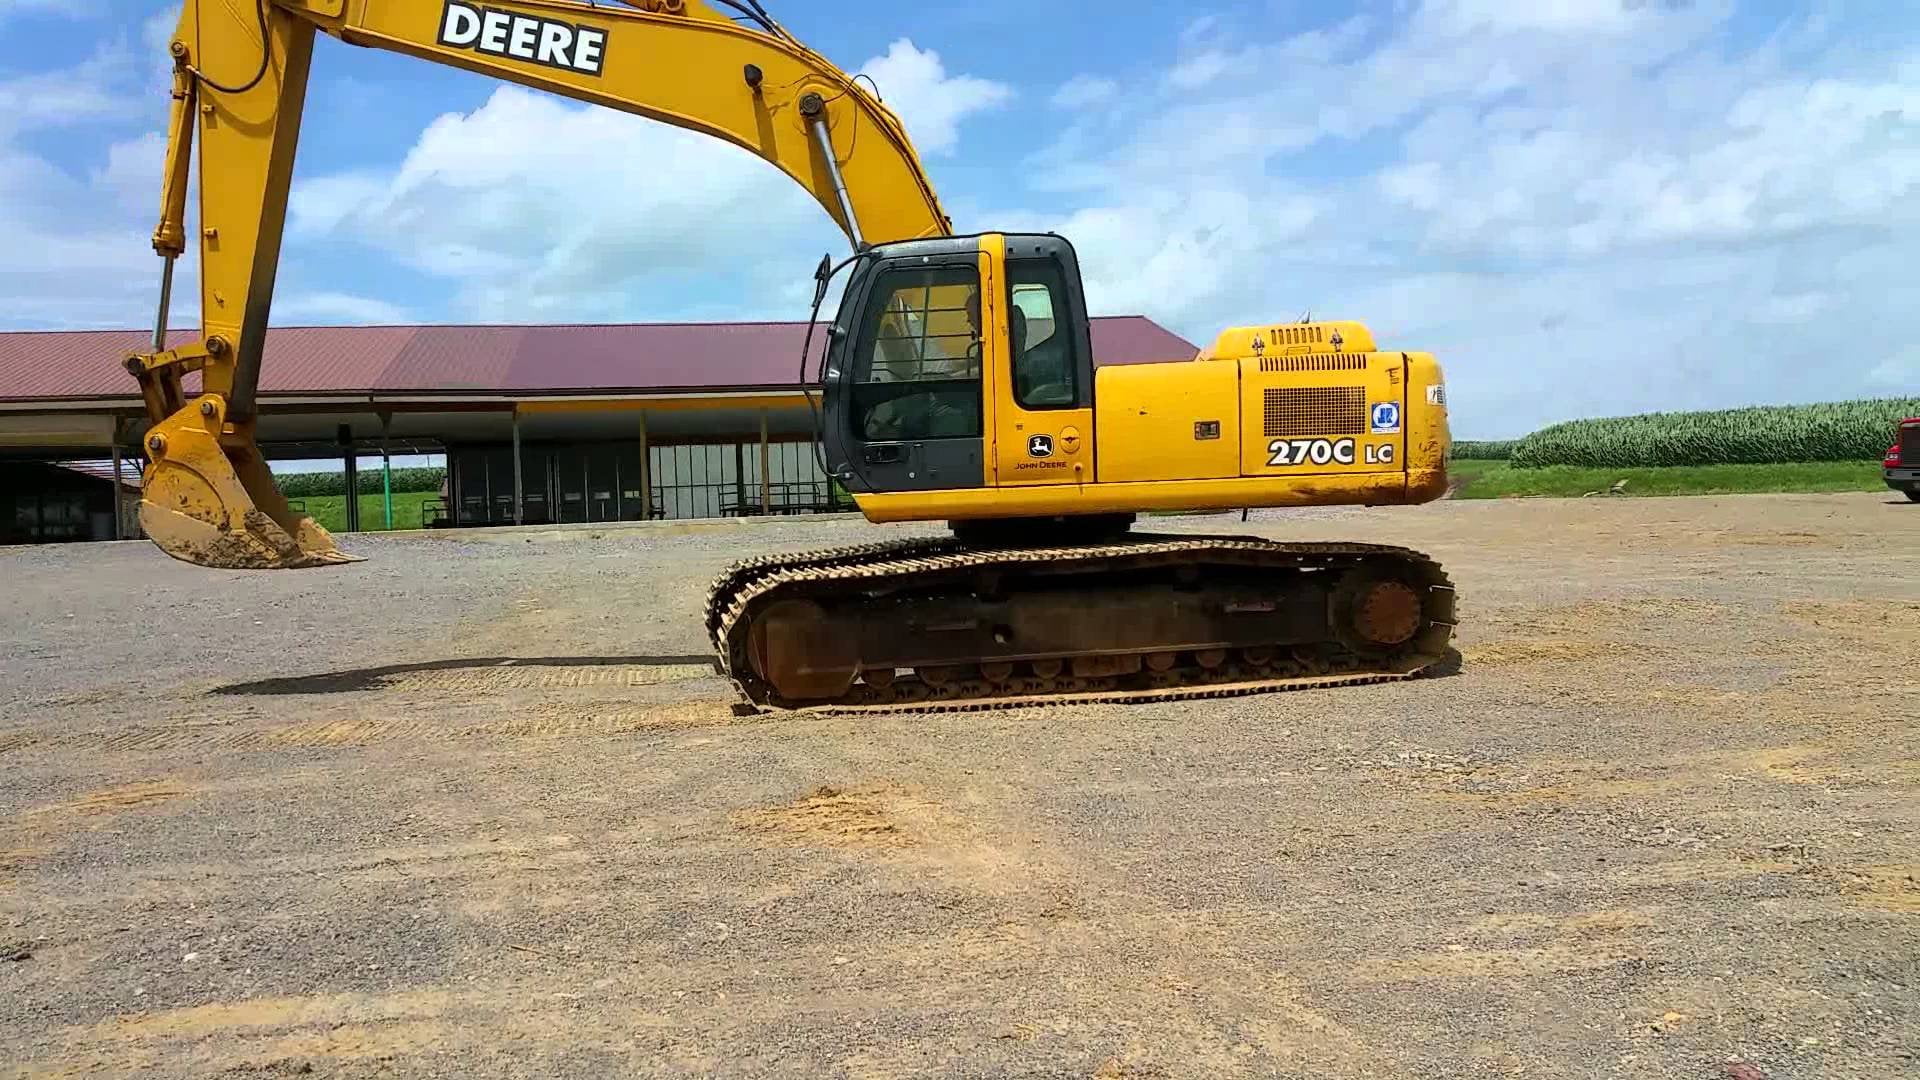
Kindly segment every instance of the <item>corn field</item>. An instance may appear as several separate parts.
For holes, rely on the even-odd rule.
[[[1898,420],[1920,414],[1920,398],[1851,401],[1800,406],[1768,406],[1709,412],[1661,413],[1617,418],[1578,420],[1550,426],[1521,439],[1510,457],[1514,467],[1528,468],[1561,465],[1592,467],[1644,467],[1878,460],[1891,442]]]
[[[289,472],[276,475],[276,482],[282,494],[289,498],[344,496],[346,483],[344,472],[312,473]],[[392,475],[393,491],[398,492],[437,492],[446,476],[445,467],[412,467],[394,469]],[[362,467],[357,474],[359,495],[374,495],[382,493],[384,479],[381,469]]]
[[[1457,459],[1470,460],[1509,460],[1520,440],[1501,440],[1493,441],[1471,440],[1457,440],[1452,443],[1452,456]]]

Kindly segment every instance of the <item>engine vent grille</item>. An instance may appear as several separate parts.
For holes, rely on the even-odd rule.
[[[1363,354],[1313,354],[1298,356],[1262,358],[1260,362],[1260,369],[1263,373],[1361,371],[1368,369],[1368,357]]]
[[[1364,387],[1316,387],[1312,388],[1271,388],[1264,391],[1265,432],[1268,437],[1298,437],[1332,435],[1360,435],[1366,432],[1367,412],[1366,391]]]
[[[1303,345],[1323,344],[1325,340],[1324,327],[1317,325],[1278,327],[1272,329],[1270,334],[1273,346],[1280,347]]]
[[[1901,452],[1900,461],[1905,468],[1920,465],[1920,425],[1901,427],[1899,444]]]

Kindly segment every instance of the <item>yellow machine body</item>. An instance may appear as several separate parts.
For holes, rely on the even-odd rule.
[[[1196,358],[1098,368],[1093,409],[1062,412],[1022,410],[1015,399],[999,332],[983,335],[989,468],[983,487],[856,495],[862,513],[875,522],[1069,516],[1293,506],[1418,504],[1444,495],[1450,441],[1443,369],[1429,353],[1377,351],[1371,331],[1357,322],[1230,328]],[[1036,474],[1017,471],[1032,435],[1050,435],[1065,466]]]

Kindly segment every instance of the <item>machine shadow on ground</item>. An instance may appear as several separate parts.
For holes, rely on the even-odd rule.
[[[451,672],[498,672],[502,669],[658,669],[699,668],[703,674],[722,675],[717,662],[710,654],[674,656],[556,657],[485,657],[380,666],[300,676],[271,678],[219,686],[207,692],[214,696],[271,696],[324,694],[375,691],[391,688],[393,680],[428,673]]]

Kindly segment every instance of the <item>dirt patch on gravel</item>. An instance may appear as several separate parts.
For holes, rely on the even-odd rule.
[[[936,804],[886,783],[850,790],[823,786],[795,801],[778,806],[734,812],[731,819],[738,829],[756,837],[798,845],[864,849],[898,849],[923,845],[939,832],[943,816]]]
[[[1792,601],[1783,605],[1784,613],[1801,624],[1839,636],[1883,642],[1897,647],[1920,638],[1920,603],[1898,600],[1872,599],[1835,601]]]
[[[1659,596],[1598,600],[1587,600],[1526,610],[1502,621],[1512,625],[1547,631],[1574,631],[1597,627],[1637,629],[1653,624],[1681,620],[1695,622],[1711,622],[1724,619],[1728,609],[1719,602],[1687,597]]]
[[[1616,643],[1582,640],[1548,639],[1506,639],[1486,643],[1462,651],[1465,662],[1478,666],[1497,667],[1528,664],[1573,662],[1623,659],[1629,651],[1627,647]]]
[[[1376,958],[1357,974],[1364,980],[1408,982],[1527,977],[1567,977],[1615,968],[1649,948],[1658,919],[1658,911],[1601,910],[1555,918],[1532,913],[1500,917],[1475,936],[1480,940],[1447,943],[1409,954]]]
[[[146,780],[93,790],[67,801],[31,807],[0,823],[0,886],[56,853],[74,832],[104,828],[98,818],[157,806],[188,793],[188,786],[174,781]]]
[[[170,781],[143,781],[93,791],[69,802],[35,808],[26,813],[26,820],[37,825],[47,823],[61,815],[99,815],[168,801],[185,793],[187,787]]]
[[[1864,907],[1906,915],[1920,915],[1920,863],[1844,868],[1836,872],[1845,879],[1844,888]]]

